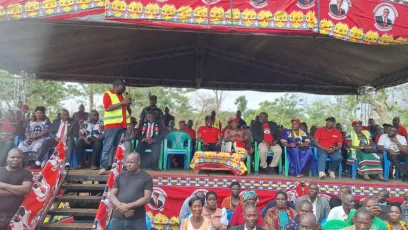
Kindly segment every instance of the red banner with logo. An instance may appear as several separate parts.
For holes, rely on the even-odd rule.
[[[55,150],[39,174],[39,176],[34,179],[31,192],[27,195],[16,214],[11,221],[10,226],[12,229],[19,230],[35,229],[44,215],[47,207],[56,191],[56,189],[62,182],[64,171],[64,164],[66,151],[64,142],[62,141],[56,146]]]

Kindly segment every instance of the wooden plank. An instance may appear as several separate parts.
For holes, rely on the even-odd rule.
[[[79,192],[98,191],[99,191],[103,192],[106,186],[105,184],[75,184],[67,183],[62,185],[62,189],[67,190],[65,191]]]
[[[101,181],[106,182],[108,178],[108,174],[106,175],[98,175],[97,173],[87,174],[83,173],[85,174],[69,174],[66,176],[67,180],[76,181]]]
[[[44,229],[51,230],[56,229],[61,230],[59,229],[70,230],[91,230],[93,225],[93,223],[70,223],[56,222],[54,223],[48,223],[44,224],[39,228],[40,230]]]
[[[65,195],[58,197],[56,197],[57,202],[58,201],[65,202],[86,202],[99,203],[102,198],[102,196],[85,196],[71,195],[65,194]]]
[[[97,212],[97,209],[90,209],[72,208],[59,208],[61,209],[56,209],[50,210],[48,214],[58,215],[65,216],[73,216],[90,217],[95,217]]]

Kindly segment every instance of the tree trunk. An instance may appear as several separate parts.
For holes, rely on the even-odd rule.
[[[371,106],[373,111],[377,113],[380,118],[380,123],[384,123],[388,121],[389,121],[389,116],[386,110],[375,100],[371,98],[370,97],[369,102]]]
[[[89,109],[90,107],[89,111],[93,110],[94,106],[94,91],[93,87],[90,87],[89,92]]]

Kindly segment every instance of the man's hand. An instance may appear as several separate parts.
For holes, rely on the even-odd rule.
[[[378,206],[374,206],[370,211],[373,216],[378,216],[382,211],[382,209]]]
[[[140,141],[143,142],[147,142],[147,138],[144,138]]]
[[[332,153],[334,152],[334,148],[327,148],[327,153],[331,154]]]
[[[86,138],[84,138],[85,143],[89,145],[93,144],[92,143],[92,141]]]
[[[289,146],[290,147],[294,148],[295,146],[296,148],[296,144],[294,143],[290,143]]]
[[[268,145],[271,146],[275,146],[276,144],[276,142],[272,142]]]
[[[391,155],[396,155],[395,151],[392,149],[388,149],[388,153]]]
[[[56,142],[60,142],[61,139],[56,137],[55,140]]]
[[[270,146],[270,144],[264,141],[261,142],[264,144],[269,148]]]
[[[120,203],[118,207],[115,209],[123,214],[129,211],[130,210],[130,206],[128,204]]]
[[[151,144],[155,142],[155,140],[153,139],[149,139],[147,140],[148,144]]]
[[[4,189],[6,185],[6,183],[2,182],[0,182],[0,189]]]
[[[129,217],[134,216],[134,211],[133,210],[129,210],[129,211],[123,213],[123,214],[125,217]]]
[[[119,103],[122,105],[126,105],[131,103],[131,100],[129,99],[125,99]]]

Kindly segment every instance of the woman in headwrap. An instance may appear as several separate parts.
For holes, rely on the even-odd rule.
[[[256,203],[258,198],[256,192],[252,190],[248,190],[244,192],[243,196],[244,204],[236,207],[232,215],[230,222],[230,226],[234,226],[241,225],[245,224],[245,221],[243,217],[244,207],[247,204],[256,205]],[[263,217],[262,219],[261,211],[258,206],[258,216],[257,225],[259,226],[263,226],[264,224]]]
[[[301,123],[299,119],[291,119],[292,129],[286,130],[283,134],[281,141],[282,145],[286,146],[286,148],[289,164],[289,173],[299,178],[303,176],[303,172],[307,169],[311,169],[312,171],[316,171],[316,165],[314,155],[312,151],[309,147],[310,141],[309,137],[306,132],[299,128]]]
[[[294,220],[295,218],[298,214],[296,210],[292,208],[288,207],[287,203],[288,201],[288,197],[286,193],[282,191],[278,191],[275,197],[276,205],[275,207],[272,207],[267,210],[264,217],[265,225],[264,224],[264,229],[269,230],[277,230],[284,229],[286,224],[291,220]]]
[[[358,174],[362,176],[367,181],[371,181],[370,175],[378,175],[378,179],[381,181],[385,181],[383,176],[383,172],[380,155],[374,149],[371,137],[370,132],[362,129],[362,121],[352,121],[353,130],[345,137],[347,147],[349,148],[349,156],[347,160],[347,164],[352,165],[356,160],[358,163]]]
[[[239,152],[245,153],[245,141],[247,141],[250,139],[246,136],[246,132],[239,128],[238,129],[239,120],[238,118],[234,118],[230,120],[228,129],[225,132],[223,137],[228,147],[226,152]],[[240,147],[241,151],[238,150]]]

